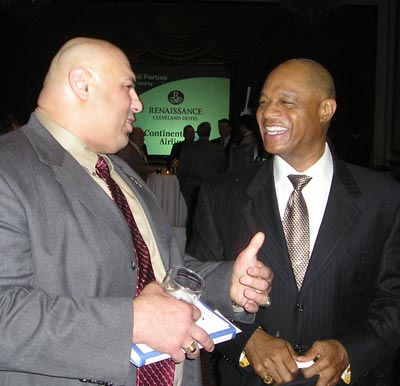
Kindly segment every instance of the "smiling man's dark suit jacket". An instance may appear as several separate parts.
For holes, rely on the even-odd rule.
[[[262,379],[253,375],[250,367],[242,371],[238,366],[240,353],[254,329],[260,324],[269,334],[288,340],[298,352],[305,352],[316,339],[340,339],[349,353],[353,380],[357,379],[394,351],[400,343],[400,184],[380,174],[334,160],[334,175],[328,202],[301,291],[297,290],[286,246],[277,203],[273,175],[273,158],[262,164],[238,172],[225,175],[204,184],[200,194],[195,221],[195,232],[189,250],[200,259],[231,260],[257,231],[265,231],[265,241],[259,256],[274,272],[271,296],[272,305],[267,309],[258,311],[255,324],[250,327],[242,326],[244,330],[233,342],[217,346],[226,358],[219,363],[225,385],[263,385]],[[367,378],[361,378],[360,385],[367,385]]]
[[[136,285],[136,268],[131,235],[125,219],[117,207],[103,190],[74,158],[60,146],[46,129],[33,116],[26,126],[0,138],[0,386],[84,386],[80,379],[95,380],[100,384],[135,386],[135,367],[129,363],[132,332],[132,300]],[[133,170],[117,157],[111,157],[116,169],[138,198],[146,214],[165,267],[184,264],[181,249],[166,216],[162,212],[154,195]],[[232,310],[229,295],[230,281],[226,274],[227,265],[206,264],[198,267],[199,263],[186,256],[186,264],[204,276],[207,284],[204,300],[228,315]],[[183,386],[201,385],[199,360],[185,361]],[[218,305],[218,299],[225,299]]]

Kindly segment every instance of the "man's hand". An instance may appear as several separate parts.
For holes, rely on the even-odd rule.
[[[254,371],[260,378],[264,378],[268,374],[274,379],[274,385],[278,385],[284,383],[292,381],[297,375],[299,370],[295,361],[296,354],[290,344],[282,339],[276,338],[268,334],[264,331],[258,328],[249,339],[244,349],[247,357]]]
[[[155,282],[147,284],[140,294],[133,301],[133,334],[132,343],[144,343],[156,350],[161,352],[170,354],[172,358],[175,362],[182,362],[185,358],[185,354],[181,349],[189,346],[195,341],[201,344],[205,350],[210,351],[214,350],[214,343],[207,333],[194,323],[202,316],[200,310],[195,306],[176,299],[165,293],[161,286]],[[195,354],[187,354],[192,359],[199,355],[200,350],[196,350]]]
[[[257,312],[259,307],[269,302],[269,293],[271,289],[271,283],[273,275],[270,269],[257,259],[257,254],[263,243],[265,237],[263,233],[259,232],[251,239],[249,244],[238,256],[233,267],[230,292],[231,300],[235,303],[241,306],[248,312],[252,313]]]
[[[316,341],[304,356],[300,356],[295,359],[300,362],[304,362],[312,360],[315,360],[315,364],[308,368],[302,370],[303,374],[305,378],[310,378],[318,374],[319,374],[319,379],[316,386],[327,386],[336,385],[339,381],[342,374],[349,364],[349,358],[346,350],[340,342],[336,340],[326,340],[322,341]]]

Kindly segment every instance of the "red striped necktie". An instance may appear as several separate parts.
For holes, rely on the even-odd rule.
[[[136,259],[137,271],[137,284],[135,296],[138,296],[147,283],[155,281],[155,277],[151,262],[149,250],[140,232],[124,194],[118,184],[112,179],[108,165],[103,157],[99,155],[96,165],[96,174],[105,181],[110,191],[113,200],[125,217],[132,236]],[[173,386],[175,365],[171,359],[167,359],[159,362],[143,366],[137,369],[136,386]]]

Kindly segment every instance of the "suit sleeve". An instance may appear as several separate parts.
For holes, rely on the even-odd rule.
[[[64,287],[65,283],[62,279],[57,283],[58,290],[43,289],[38,283],[47,280],[54,280],[55,275],[61,277],[66,274],[68,261],[64,261],[65,266],[56,266],[50,269],[46,263],[59,253],[66,256],[69,246],[62,243],[64,235],[60,231],[58,247],[65,248],[64,252],[44,248],[37,250],[39,229],[31,229],[27,218],[39,212],[39,208],[31,208],[22,201],[26,195],[15,181],[0,176],[0,249],[1,253],[0,278],[0,369],[5,370],[39,374],[57,377],[99,379],[124,384],[128,375],[133,316],[131,298],[116,298],[79,296],[78,287],[85,287],[85,283],[78,282],[68,289]],[[61,223],[67,220],[62,218],[42,218],[39,222]]]
[[[215,286],[206,287],[206,292],[207,300],[214,307],[221,307],[215,303],[215,298],[224,291],[229,300],[229,282],[226,281],[228,274],[225,267],[233,265],[233,261],[227,261],[225,260],[223,243],[219,235],[219,231],[212,206],[213,201],[210,197],[215,198],[214,192],[209,191],[210,184],[205,183],[201,188],[194,221],[195,231],[188,248],[188,252],[199,260],[204,261],[215,261],[220,262],[221,266],[213,272],[212,280],[209,281]],[[255,320],[255,315],[244,312],[240,313],[234,313],[230,300],[228,303],[224,303],[224,308],[218,308],[227,318],[232,320],[242,331],[234,340],[221,344],[216,345],[216,349],[233,362],[238,364],[240,355],[249,338],[258,326],[258,324]],[[222,283],[225,278],[225,286],[219,289],[215,287],[216,283]],[[231,270],[230,268],[228,278],[230,279]]]
[[[344,345],[349,355],[352,375],[352,379],[356,379],[370,369],[375,367],[379,362],[383,358],[389,357],[400,344],[400,236],[400,208],[391,208],[396,212],[394,223],[390,225],[390,230],[382,251],[377,251],[381,256],[381,262],[373,297],[370,304],[367,316],[357,328],[353,327],[349,333],[341,341]],[[382,214],[382,222],[381,226],[386,227],[385,223],[388,219],[393,217],[388,214]]]

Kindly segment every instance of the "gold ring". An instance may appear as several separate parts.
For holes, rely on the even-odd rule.
[[[273,383],[274,381],[271,375],[267,373],[264,377],[263,380],[264,383],[268,385],[274,384]]]
[[[197,343],[196,341],[193,341],[191,345],[187,347],[181,349],[187,354],[193,354],[197,349],[198,348]]]
[[[259,306],[262,308],[267,308],[271,305],[271,301],[269,297],[268,298],[265,304]]]

